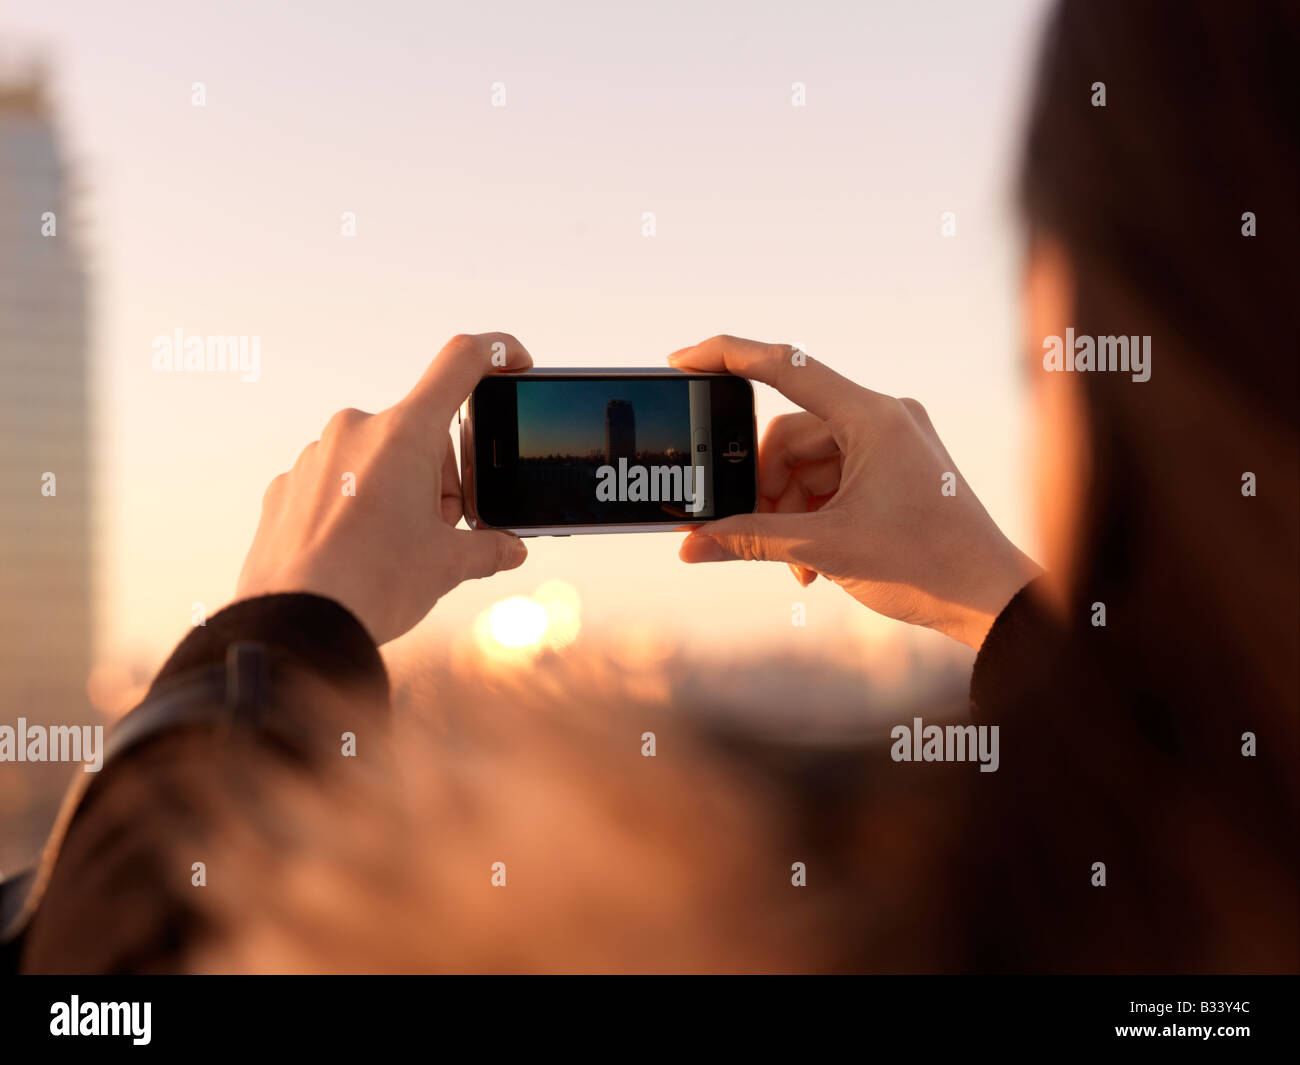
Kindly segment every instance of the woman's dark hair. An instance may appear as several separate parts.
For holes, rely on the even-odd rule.
[[[1203,899],[1254,911],[1261,941],[1234,927],[1233,966],[1295,968],[1299,941],[1295,903],[1300,703],[1300,466],[1297,462],[1298,366],[1300,128],[1294,66],[1300,47],[1297,4],[1065,0],[1054,12],[1046,34],[1023,158],[1020,197],[1032,240],[1048,236],[1061,243],[1072,265],[1076,335],[1151,337],[1150,379],[1141,383],[1122,373],[1081,373],[1091,454],[1079,559],[1071,577],[1070,652],[1079,682],[1076,713],[1061,726],[1111,765],[1117,805],[1168,803],[1167,831],[1147,841],[1151,865],[1181,869]],[[1216,917],[1189,911],[1208,940],[1225,930]],[[1187,956],[1204,962],[1211,947],[1187,937]],[[1105,604],[1105,627],[1094,625],[1096,603]]]

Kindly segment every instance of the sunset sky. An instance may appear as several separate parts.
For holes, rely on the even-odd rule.
[[[688,387],[686,380],[633,380],[616,381],[524,382],[518,389],[519,452],[523,457],[557,454],[581,455],[604,449],[606,403],[619,398],[632,405],[637,451],[659,452],[669,448],[689,450],[691,427]]]
[[[49,58],[60,127],[79,196],[74,220],[92,275],[100,658],[157,662],[188,626],[195,601],[212,610],[230,598],[265,488],[340,407],[383,408],[404,394],[445,340],[457,332],[510,331],[523,341],[539,366],[659,366],[668,352],[720,332],[793,343],[875,390],[921,398],[966,478],[1011,537],[1033,553],[1017,355],[1019,235],[1010,182],[1043,4],[1036,0],[964,5],[927,2],[710,4],[140,3],[128,21],[110,3],[49,1],[0,9],[0,63],[40,50]],[[584,625],[609,633],[657,626],[707,649],[839,638],[866,612],[832,586],[800,589],[783,565],[683,566],[675,533],[534,541],[523,569],[459,588],[433,611],[418,639],[464,633],[490,604],[557,578],[578,589]],[[152,339],[180,328],[186,333],[260,336],[261,378],[154,372]],[[792,405],[759,387],[759,425]],[[807,601],[808,629],[791,630],[791,601]],[[956,212],[957,236],[940,236],[943,211]],[[341,236],[342,214],[355,213],[356,237]],[[792,106],[792,83],[806,85],[806,107]],[[191,105],[193,83],[205,84],[206,107]],[[644,213],[654,212],[655,235],[643,236]]]

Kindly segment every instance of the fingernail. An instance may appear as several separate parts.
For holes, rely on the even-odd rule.
[[[684,543],[682,552],[683,560],[689,563],[702,563],[726,561],[733,557],[723,546],[720,542],[709,536],[701,534],[694,534]]]
[[[516,537],[513,541],[510,554],[510,559],[513,566],[521,565],[527,559],[528,550],[522,539]]]

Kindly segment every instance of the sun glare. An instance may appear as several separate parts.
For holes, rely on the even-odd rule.
[[[530,598],[516,596],[497,603],[489,610],[488,627],[493,638],[505,648],[523,648],[539,643],[546,631],[548,620],[545,608]]]
[[[580,630],[580,599],[576,590],[566,582],[553,580],[540,585],[530,597],[514,596],[496,603],[479,615],[474,626],[475,641],[480,651],[494,660],[503,661],[526,662],[544,649],[561,649],[574,641]]]

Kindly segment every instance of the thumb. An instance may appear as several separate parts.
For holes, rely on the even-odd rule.
[[[457,568],[462,580],[486,577],[501,571],[517,568],[527,559],[528,550],[521,538],[508,533],[484,530],[453,530],[454,546],[457,556]]]
[[[810,522],[815,519],[815,513],[756,513],[733,516],[703,526],[693,532],[682,544],[678,557],[688,563],[695,563],[740,560],[757,560],[809,564],[807,548],[811,541]]]

